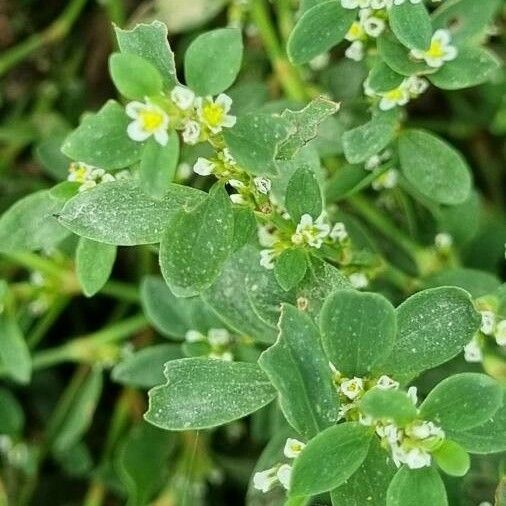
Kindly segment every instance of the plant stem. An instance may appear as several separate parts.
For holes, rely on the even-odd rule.
[[[33,35],[24,41],[4,52],[0,59],[0,77],[13,67],[25,59],[36,50],[46,45],[53,44],[65,38],[78,18],[87,1],[88,0],[71,0],[61,15],[51,25],[41,32]]]
[[[121,27],[125,25],[126,19],[126,15],[123,3],[124,0],[103,0],[103,4],[110,22],[115,24]]]
[[[55,300],[45,315],[36,323],[31,331],[26,338],[27,343],[31,349],[34,349],[44,337],[53,324],[65,309],[69,302],[69,298],[65,296],[58,296]]]

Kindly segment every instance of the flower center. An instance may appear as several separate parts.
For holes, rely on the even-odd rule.
[[[431,42],[431,45],[427,52],[427,56],[434,58],[440,58],[444,56],[444,49],[443,44],[439,41],[435,40]]]
[[[224,110],[220,105],[212,103],[207,103],[203,108],[203,116],[206,122],[209,126],[214,127],[218,126],[222,123],[224,115]]]
[[[349,33],[349,37],[355,39],[359,39],[363,37],[364,35],[364,31],[362,27],[358,22],[354,22],[350,28]]]
[[[163,116],[160,112],[151,110],[147,110],[140,112],[140,120],[143,127],[147,132],[153,132],[159,129],[162,125],[164,120]]]
[[[403,90],[400,88],[396,88],[385,93],[385,98],[386,98],[393,101],[397,101],[402,99],[403,97]]]

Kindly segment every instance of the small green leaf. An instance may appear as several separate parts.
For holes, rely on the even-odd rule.
[[[132,179],[125,179],[100,184],[96,188],[81,192],[66,204],[59,215],[59,222],[78,235],[100,242],[117,245],[129,246],[133,245],[155,243],[159,242],[168,221],[182,209],[191,209],[203,202],[206,196],[204,192],[185,186],[174,184],[170,184],[164,197],[160,200],[148,196],[138,187],[138,182]]]
[[[302,166],[294,172],[289,181],[285,197],[285,205],[293,221],[298,224],[303,214],[309,214],[314,219],[318,218],[322,211],[323,204],[321,190],[317,179],[312,169],[307,166]]]
[[[153,138],[149,139],[143,148],[142,156],[139,168],[139,172],[141,188],[149,195],[159,199],[163,197],[167,191],[174,177],[179,159],[179,138],[176,133],[172,133],[166,145],[162,146]]]
[[[239,207],[235,206],[233,210],[234,218],[234,230],[233,245],[232,247],[233,251],[237,251],[249,242],[255,234],[257,230],[257,224],[254,213],[251,209],[244,207]]]
[[[337,369],[347,375],[356,375],[360,376],[370,373],[374,365],[388,356],[392,348],[396,333],[396,323],[395,310],[389,301],[381,295],[373,293],[364,293],[353,290],[338,290],[326,300],[321,312],[319,321],[322,334],[322,343],[329,359]]]
[[[437,385],[429,394],[420,407],[420,415],[425,419],[433,420],[445,429],[458,431],[470,429],[484,423],[492,417],[502,404],[503,394],[499,383],[490,377],[483,374],[473,373],[462,373],[447,378]]]
[[[290,496],[303,496],[319,494],[336,488],[343,484],[354,474],[364,461],[367,455],[372,434],[370,428],[354,422],[346,422],[331,427],[321,432],[310,441],[295,461],[291,481]]]
[[[500,67],[501,63],[500,59],[493,53],[485,48],[477,47],[461,47],[459,51],[457,58],[452,61],[446,62],[444,66],[437,72],[429,76],[430,81],[439,88],[447,90],[456,90],[476,86],[487,82]]]
[[[415,419],[417,415],[417,410],[412,401],[405,392],[398,390],[384,390],[377,388],[373,388],[366,393],[360,401],[359,408],[363,413],[372,417],[377,420],[393,420],[398,426],[403,426]]]
[[[387,113],[378,113],[368,122],[356,128],[346,131],[343,135],[343,147],[346,158],[351,164],[362,163],[385,148],[395,137],[398,126],[397,117],[394,111]]]
[[[329,366],[320,344],[318,329],[308,316],[289,305],[283,305],[279,326],[280,332],[277,342],[261,355],[259,363],[279,392],[281,409],[292,427],[306,438],[311,438],[324,429],[336,423],[338,419],[339,401],[337,393],[332,383]]]
[[[459,477],[464,476],[468,471],[470,467],[470,458],[467,452],[458,444],[450,440],[445,440],[442,445],[433,452],[433,455],[440,468],[447,474]]]
[[[116,246],[98,242],[81,237],[76,250],[76,273],[84,293],[88,297],[95,295],[102,288],[109,278],[116,258]]]
[[[6,372],[7,376],[18,383],[25,384],[30,382],[32,370],[32,363],[29,350],[17,322],[12,318],[8,316],[5,310],[0,315],[0,363]]]
[[[401,85],[405,77],[391,69],[388,65],[382,61],[378,61],[373,67],[370,72],[367,79],[368,86],[374,91],[379,93],[388,91],[396,88]]]
[[[9,390],[0,387],[0,434],[15,436],[22,431],[25,420],[24,411],[14,395]]]
[[[306,63],[315,57],[327,51],[342,41],[354,20],[357,14],[355,9],[345,9],[338,1],[331,0],[315,5],[304,13],[297,22],[288,40],[287,47],[288,56],[293,63],[298,64]]]
[[[115,27],[115,31],[121,53],[134,54],[146,60],[156,67],[162,77],[165,87],[170,89],[178,83],[176,75],[176,71],[174,55],[168,43],[168,33],[166,25],[159,21],[155,21],[150,24],[137,24],[133,30],[125,30]]]
[[[391,353],[380,367],[384,373],[414,374],[441,364],[456,356],[471,339],[480,326],[480,318],[473,305],[468,293],[463,290],[452,287],[441,287],[432,289],[424,290],[410,297],[396,309],[397,319],[397,336]]]
[[[423,3],[414,4],[408,1],[404,1],[401,5],[393,5],[389,11],[388,15],[390,27],[400,42],[410,49],[415,49],[424,50],[428,49],[431,43],[432,31],[432,27],[430,17],[426,7]]]
[[[298,285],[304,277],[307,269],[307,257],[304,251],[300,249],[291,248],[284,251],[281,254],[276,260],[274,272],[277,280],[280,285],[284,290],[288,291]]]
[[[77,129],[67,137],[62,147],[63,153],[71,159],[82,162],[104,169],[120,169],[131,165],[139,160],[141,143],[131,140],[127,133],[127,128],[130,121],[123,107],[115,101],[108,101],[97,113],[88,115],[83,120]]]
[[[129,99],[143,99],[147,97],[159,94],[162,90],[163,86],[162,78],[157,68],[146,60],[133,54],[115,53],[110,56],[109,63],[109,68],[112,80],[120,93],[125,97]]]
[[[150,402],[148,411],[145,415],[146,420],[156,426],[169,430],[191,430],[210,428],[227,423],[245,416],[259,409],[273,400],[276,393],[266,376],[256,364],[237,362],[230,362],[214,359],[191,358],[171,361],[166,364],[164,373],[167,379],[167,384],[152,389],[149,393]]]
[[[170,221],[162,237],[160,248],[160,262],[162,273],[167,283],[176,296],[186,297],[196,295],[211,286],[219,274],[224,264],[231,252],[233,236],[234,220],[230,198],[222,186],[217,184],[211,190],[206,200],[194,209],[190,211],[182,210]]]
[[[425,467],[421,469],[413,470],[406,467],[401,467],[391,482],[387,492],[387,497],[386,506],[448,506],[448,502],[444,484],[438,472],[432,467]]]
[[[214,96],[228,89],[234,82],[240,70],[242,61],[243,47],[241,32],[239,28],[221,28],[204,33],[196,38],[186,51],[184,64],[186,81],[190,88],[194,90],[198,95],[203,96],[209,95]]]

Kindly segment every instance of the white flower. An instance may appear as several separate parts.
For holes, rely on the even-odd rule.
[[[483,356],[481,348],[479,343],[477,339],[474,337],[468,344],[464,346],[464,358],[466,362],[473,363],[478,363],[483,360]]]
[[[480,330],[483,334],[488,335],[492,335],[494,331],[495,325],[495,313],[489,310],[480,311],[481,319],[481,323]]]
[[[418,401],[417,392],[417,387],[413,386],[411,386],[408,388],[407,395],[415,406],[416,406]]]
[[[358,21],[354,21],[350,27],[348,31],[345,36],[345,39],[351,42],[362,41],[366,39],[366,34],[362,23]]]
[[[264,249],[260,251],[260,265],[265,268],[269,270],[275,269],[274,268],[274,261],[276,254],[274,249]]]
[[[239,205],[243,205],[246,204],[246,201],[242,194],[236,193],[238,194],[232,194],[229,196],[232,203]]]
[[[245,185],[242,181],[235,179],[231,179],[226,182],[235,189],[241,189],[245,187]]]
[[[382,390],[388,390],[395,389],[399,388],[399,383],[388,376],[387,375],[382,375],[377,381],[376,383],[376,387]]]
[[[371,0],[341,0],[341,6],[347,9],[365,8],[369,8],[371,3]]]
[[[213,346],[222,346],[226,345],[230,343],[230,336],[229,332],[225,329],[222,328],[218,329],[211,328],[208,332],[208,339],[209,343]]]
[[[443,233],[438,233],[435,237],[434,242],[437,249],[441,251],[446,251],[451,247],[453,243],[453,239],[451,235],[447,233],[441,232]]]
[[[314,71],[322,70],[323,68],[327,67],[328,64],[330,60],[330,53],[326,52],[328,53],[323,53],[313,58],[309,63],[310,68]]]
[[[292,242],[299,245],[304,242],[311,246],[311,247],[320,248],[324,239],[330,234],[330,226],[322,221],[324,218],[322,214],[315,222],[309,214],[304,214],[301,218],[295,233],[292,237]]]
[[[381,438],[386,440],[391,446],[396,446],[401,439],[401,432],[396,426],[392,424],[386,425],[377,425],[376,430],[377,435]]]
[[[287,490],[289,489],[290,485],[292,471],[292,467],[290,465],[286,464],[282,464],[279,468],[277,472],[277,478],[283,487]]]
[[[236,117],[227,113],[231,110],[232,100],[228,95],[222,93],[214,100],[210,97],[196,99],[197,113],[199,118],[209,129],[214,134],[221,132],[223,127],[230,128],[234,126],[236,122]]]
[[[360,41],[357,40],[352,43],[345,51],[345,56],[350,59],[356,61],[362,61],[364,57],[364,44]]]
[[[396,5],[401,5],[407,0],[393,0],[393,4]],[[408,1],[412,4],[416,4],[421,3],[422,0],[410,0]]]
[[[113,181],[116,179],[113,175],[105,172],[105,170],[89,165],[83,162],[73,162],[69,168],[69,174],[66,180],[70,181],[80,183],[79,192],[80,192],[94,188],[98,184]]]
[[[128,125],[127,130],[128,136],[135,141],[142,142],[153,136],[160,145],[165,146],[168,141],[168,135],[167,130],[169,123],[169,117],[166,112],[156,105],[151,103],[144,103],[135,101],[127,104],[125,109],[128,116],[134,120]]]
[[[183,162],[178,165],[178,166],[176,170],[176,175],[177,179],[181,180],[185,180],[189,178],[192,172],[192,168],[189,163]]]
[[[195,99],[195,93],[190,89],[180,85],[176,85],[172,90],[170,96],[172,100],[178,108],[182,110],[186,110],[193,106]]]
[[[289,437],[286,441],[284,448],[284,455],[288,458],[293,459],[299,456],[302,451],[306,445],[300,441]]]
[[[233,356],[231,352],[229,351],[213,351],[207,355],[209,358],[218,360],[229,361],[227,362],[233,361]]]
[[[340,390],[343,395],[352,400],[353,400],[363,392],[363,379],[356,377],[345,381],[340,385]]]
[[[397,106],[402,106],[407,104],[410,99],[410,95],[404,80],[398,87],[385,92],[379,93],[381,99],[379,103],[379,107],[382,111],[386,111],[392,109]]]
[[[372,182],[372,186],[374,190],[379,191],[383,189],[392,189],[397,185],[398,181],[398,171],[395,169],[389,169],[384,173],[379,176]]]
[[[375,423],[375,421],[373,417],[369,415],[365,415],[361,413],[359,413],[359,420],[358,420],[361,425],[368,426],[373,426]]]
[[[268,194],[271,189],[272,184],[270,179],[269,179],[265,177],[255,177],[253,180],[255,186],[258,191],[263,194]]]
[[[429,85],[428,81],[426,79],[415,76],[411,76],[405,80],[405,85],[410,95],[415,98],[424,93],[428,89]]]
[[[494,336],[496,341],[499,346],[506,346],[506,320],[502,320],[497,323],[497,325],[495,330],[495,334]]]
[[[421,448],[412,448],[408,450],[404,450],[402,447],[393,448],[394,463],[397,459],[397,461],[404,464],[411,469],[419,469],[425,467],[431,466],[431,457],[430,453],[425,450]]]
[[[352,286],[356,289],[361,289],[365,288],[369,285],[369,281],[367,277],[364,273],[360,272],[356,272],[349,275],[348,278]]]
[[[380,18],[373,16],[367,16],[362,20],[363,28],[366,34],[371,37],[375,38],[379,37],[384,30],[386,26],[386,24],[384,20]]]
[[[329,235],[330,237],[333,241],[343,242],[349,237],[345,225],[341,222],[337,222],[333,227]]]
[[[212,174],[216,167],[214,162],[202,157],[199,157],[193,167],[193,171],[197,174],[202,176],[206,176]]]
[[[458,53],[457,48],[451,45],[451,35],[448,30],[440,29],[433,34],[429,48],[426,50],[411,49],[411,54],[414,58],[425,61],[428,66],[435,68],[440,68],[445,62],[453,60],[457,57]]]
[[[201,128],[199,123],[193,120],[186,120],[183,125],[182,137],[184,142],[189,145],[194,145],[198,143],[200,136],[201,132]]]
[[[257,234],[259,242],[262,247],[269,248],[273,246],[278,240],[278,237],[276,233],[275,229],[271,229],[270,227],[263,225],[257,227]]]
[[[201,342],[205,340],[205,336],[198,331],[196,330],[188,330],[185,335],[185,340],[190,343],[199,342]]]
[[[272,489],[273,486],[277,483],[278,479],[276,475],[278,470],[277,466],[271,468],[264,471],[258,472],[254,474],[253,479],[253,487],[265,493]]]
[[[444,431],[440,427],[436,426],[433,422],[427,421],[419,421],[412,424],[406,428],[406,434],[410,437],[415,439],[422,440],[432,437],[444,438]]]

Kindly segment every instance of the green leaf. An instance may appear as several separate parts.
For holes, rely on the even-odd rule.
[[[401,85],[405,77],[391,69],[387,64],[382,61],[378,61],[373,67],[370,72],[367,79],[367,85],[377,93],[386,92],[396,88]]]
[[[457,286],[469,292],[473,300],[492,293],[500,287],[501,283],[499,279],[494,274],[475,269],[471,269],[460,267],[451,268],[438,272],[431,276],[425,279],[424,288],[431,288],[441,286]]]
[[[102,243],[81,237],[76,250],[76,271],[78,279],[84,293],[88,298],[100,291],[109,278],[116,258],[116,246]]]
[[[403,466],[396,474],[391,482],[387,492],[387,497],[386,506],[448,506],[448,502],[445,489],[444,484],[438,472],[432,467],[425,467],[421,469],[413,470]]]
[[[152,389],[149,393],[149,409],[145,416],[146,420],[156,426],[169,430],[191,430],[210,428],[227,423],[245,416],[263,407],[274,399],[276,392],[265,375],[256,364],[237,362],[228,362],[215,359],[191,358],[172,361],[166,364],[164,373],[167,379],[167,384]]]
[[[263,113],[249,113],[238,117],[236,125],[232,129],[227,129],[224,133],[225,140],[233,156],[239,165],[252,174],[261,175],[277,175],[277,168],[275,160],[278,145],[286,138],[289,132],[289,123],[282,118]]]
[[[320,345],[318,329],[308,316],[289,305],[283,305],[279,326],[280,332],[277,342],[261,355],[259,363],[279,393],[281,408],[286,418],[295,430],[310,439],[324,429],[336,423],[339,417],[339,398],[332,382],[328,361]]]
[[[369,451],[365,460],[355,473],[343,484],[337,488],[331,491],[332,504],[335,506],[385,506],[387,488],[397,469],[388,455],[380,445],[379,440],[373,439],[370,446]]]
[[[445,440],[442,445],[433,452],[433,455],[440,468],[446,473],[452,476],[460,477],[466,475],[470,467],[470,458],[467,452],[459,445],[453,441],[449,440]]]
[[[52,248],[69,235],[67,230],[58,223],[53,215],[61,210],[61,203],[51,197],[48,191],[38,191],[19,200],[3,214],[0,220],[0,253],[11,253],[23,251],[33,251]]]
[[[163,85],[162,77],[156,67],[146,60],[134,54],[114,53],[110,56],[109,63],[109,68],[112,79],[117,89],[124,97],[134,100],[156,95],[162,91]]]
[[[149,503],[162,486],[167,478],[166,464],[173,447],[173,435],[158,429],[146,423],[140,423],[133,428],[121,445],[116,456],[115,463],[118,474],[128,493],[128,499],[127,506],[144,506]]]
[[[174,184],[170,184],[164,197],[160,200],[147,196],[138,186],[137,181],[125,179],[101,184],[93,189],[82,192],[68,202],[64,207],[59,215],[59,221],[74,233],[96,241],[111,244],[128,246],[155,243],[159,242],[168,221],[182,209],[191,209],[204,201],[206,194],[198,190],[185,186]]]
[[[472,183],[469,169],[461,154],[444,141],[430,133],[420,130],[411,129],[403,132],[399,138],[399,155],[401,168],[404,175],[408,180],[423,195],[431,200],[442,204],[453,205],[461,203],[467,199],[470,193]]]
[[[486,454],[506,451],[506,393],[503,397],[503,404],[488,421],[483,424],[468,430],[462,431],[447,431],[447,436],[461,445],[470,453],[481,454]]]
[[[291,481],[290,496],[302,496],[319,494],[336,488],[343,484],[354,474],[364,461],[367,455],[372,434],[370,428],[354,422],[346,422],[331,427],[320,433],[310,441],[295,461]]]
[[[277,158],[281,160],[290,160],[300,149],[317,136],[319,126],[325,119],[334,114],[339,110],[339,104],[330,100],[325,97],[321,96],[314,99],[306,106],[302,109],[298,111],[285,110],[280,116],[287,120],[291,126],[291,131],[289,135],[278,147]]]
[[[292,219],[296,223],[298,224],[303,214],[308,214],[314,219],[318,218],[322,211],[323,201],[321,191],[318,180],[315,175],[313,170],[307,166],[300,166],[293,174],[289,181],[285,197],[285,205]]]
[[[146,60],[156,67],[162,77],[164,85],[168,88],[172,88],[178,83],[176,75],[176,71],[174,55],[167,41],[168,35],[167,27],[163,22],[155,21],[150,24],[137,24],[133,30],[125,30],[115,27],[115,31],[121,53],[134,54]]]
[[[412,4],[410,1],[405,2],[400,5],[393,5],[389,11],[388,18],[390,27],[400,42],[411,49],[427,50],[431,44],[432,30],[431,20],[427,9],[423,3]]]
[[[343,8],[340,3],[334,0],[330,0],[316,5],[305,12],[297,22],[288,40],[287,47],[288,55],[292,63],[299,64],[307,63],[315,57],[327,51],[343,40],[357,14],[356,10]]]
[[[476,86],[487,82],[500,67],[502,63],[495,54],[483,47],[460,47],[457,59],[445,63],[439,71],[429,76],[430,81],[436,86],[442,89],[449,90],[456,90]]]
[[[141,188],[149,195],[155,198],[161,199],[165,194],[169,188],[170,184],[174,177],[179,159],[179,138],[176,133],[172,133],[166,145],[162,146],[153,138],[149,139],[146,143],[143,149],[141,161],[139,168],[140,184]]]
[[[243,47],[241,32],[239,28],[221,28],[204,33],[196,38],[186,51],[184,64],[186,81],[190,88],[194,90],[198,95],[203,96],[209,95],[214,96],[228,89],[234,82],[240,70],[242,61]]]
[[[257,224],[255,216],[252,210],[248,208],[235,206],[233,210],[234,218],[234,230],[233,245],[232,247],[233,251],[237,251],[248,243],[257,232]]]
[[[12,318],[8,316],[5,310],[0,315],[0,364],[5,371],[7,376],[18,383],[25,384],[30,382],[32,370],[32,364],[29,350],[17,322]]]
[[[163,371],[164,364],[169,361],[182,358],[180,346],[176,344],[161,344],[144,348],[128,356],[116,365],[112,371],[111,378],[116,382],[134,388],[148,389],[165,382]]]
[[[282,252],[280,256],[276,260],[274,272],[277,280],[280,285],[284,290],[288,291],[298,285],[304,277],[308,266],[308,260],[305,252],[301,249],[290,248]]]
[[[120,169],[131,165],[139,160],[141,143],[131,140],[127,133],[127,128],[131,120],[127,115],[123,107],[115,101],[110,100],[96,113],[85,116],[78,128],[67,137],[62,147],[63,153],[73,160],[83,162],[104,169]]]
[[[24,427],[25,418],[23,410],[16,398],[9,390],[0,387],[0,434],[14,436],[20,433]]]
[[[343,146],[346,159],[352,164],[361,163],[365,161],[382,150],[392,141],[396,134],[398,127],[397,117],[395,113],[390,112],[388,113],[378,113],[368,122],[356,128],[346,131],[343,135]]]
[[[373,293],[364,293],[353,290],[339,290],[328,298],[323,306],[319,319],[323,346],[329,359],[337,369],[347,375],[353,375],[362,376],[371,372],[375,364],[387,357],[392,349],[396,332],[396,321],[395,310],[389,301],[381,295]]]
[[[103,383],[101,367],[97,367],[91,371],[81,384],[79,389],[72,401],[65,417],[52,444],[53,451],[58,453],[66,451],[76,444],[86,432],[92,423],[94,413],[101,395]]]
[[[234,220],[231,201],[223,186],[217,184],[211,190],[206,200],[194,209],[190,211],[182,210],[170,221],[162,237],[160,248],[160,263],[162,273],[167,283],[175,295],[186,297],[198,294],[210,287],[217,277],[231,252],[233,236]]]
[[[458,288],[450,287],[442,287],[424,290],[410,297],[396,309],[397,319],[397,336],[391,353],[380,367],[384,373],[414,374],[441,364],[456,356],[471,339],[479,327],[481,319],[479,315],[475,310],[468,293]]]
[[[444,429],[460,431],[469,429],[481,425],[491,418],[502,405],[503,395],[501,388],[498,382],[490,377],[483,374],[473,373],[462,373],[447,378],[437,385],[429,394],[420,407],[420,415],[425,419],[433,420]]]
[[[412,401],[405,392],[398,390],[384,390],[377,388],[373,388],[367,392],[359,402],[359,408],[363,413],[372,417],[377,420],[393,420],[398,426],[403,426],[415,419],[417,415],[417,410]]]

